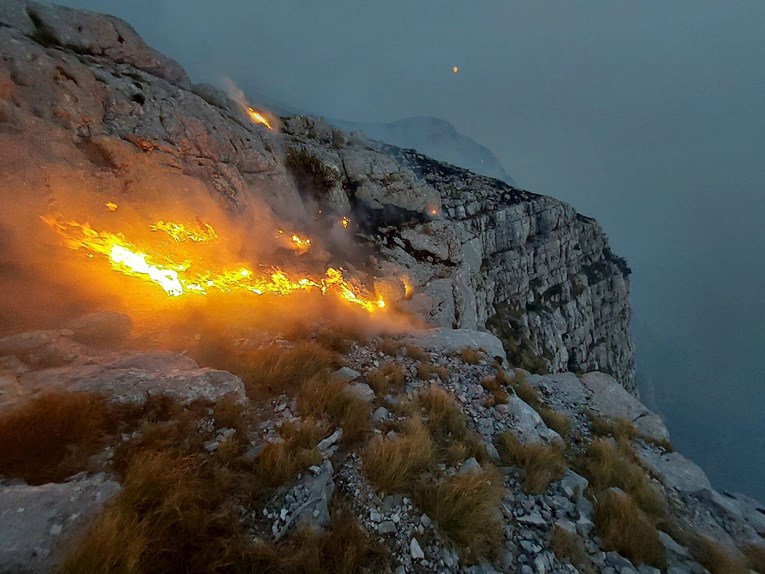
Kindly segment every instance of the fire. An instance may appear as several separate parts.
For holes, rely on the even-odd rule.
[[[179,263],[173,261],[169,253],[134,245],[122,234],[95,230],[88,223],[83,224],[73,221],[65,222],[55,217],[42,217],[43,221],[49,225],[64,239],[67,246],[72,249],[83,250],[91,257],[102,254],[109,262],[112,269],[123,274],[156,284],[169,296],[177,297],[189,294],[204,295],[214,290],[226,293],[239,292],[248,292],[258,295],[286,295],[300,291],[317,290],[323,294],[336,294],[340,299],[359,306],[370,312],[385,308],[385,300],[371,294],[361,285],[346,280],[341,269],[328,268],[322,277],[294,276],[277,267],[265,268],[258,272],[246,265],[234,265],[229,269],[218,271],[197,269],[198,265],[186,260]],[[180,224],[162,223],[162,231],[188,229]],[[179,233],[177,237],[169,233],[177,241],[195,241],[191,235]],[[206,226],[207,238],[217,234],[211,226]],[[160,230],[156,224],[151,230]]]
[[[273,130],[272,126],[266,118],[259,112],[250,106],[246,106],[246,110],[249,116],[254,122],[262,124],[266,126],[269,130]]]
[[[208,243],[213,241],[218,238],[218,234],[212,226],[197,218],[197,223],[200,228],[196,230],[179,223],[160,221],[150,227],[152,231],[162,231],[166,233],[177,242],[181,242],[190,241],[200,243]]]
[[[342,217],[341,222],[342,226],[346,229],[348,228],[350,223],[350,219],[346,217]]]
[[[105,205],[109,211],[114,212],[118,209],[119,205],[113,202],[107,202]]]
[[[309,251],[311,247],[311,239],[306,237],[302,237],[295,233],[294,233],[289,236],[288,241],[289,239],[288,247],[299,254],[305,253]],[[285,236],[285,231],[279,228],[278,232],[280,236]]]

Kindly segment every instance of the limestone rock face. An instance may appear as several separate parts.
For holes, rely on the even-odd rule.
[[[511,365],[527,367],[527,356],[539,357],[535,369],[544,372],[599,370],[610,374],[630,392],[635,392],[633,348],[629,335],[629,283],[626,263],[612,254],[600,225],[560,201],[513,188],[506,183],[438,162],[415,152],[368,140],[363,134],[341,132],[318,118],[284,117],[279,135],[249,121],[240,105],[212,86],[191,84],[179,64],[148,47],[128,24],[111,17],[22,0],[7,0],[0,5],[0,152],[3,158],[0,188],[37,201],[39,215],[59,189],[86,190],[102,209],[104,202],[180,201],[204,195],[233,212],[265,203],[279,216],[295,220],[314,210],[317,200],[322,210],[352,219],[351,237],[375,253],[368,280],[398,298],[402,308],[424,316],[432,326],[492,330],[504,341]],[[319,162],[324,188],[319,196],[301,197],[285,148],[301,150]]]
[[[117,482],[103,475],[94,475],[59,484],[52,483],[36,486],[20,485],[0,485],[0,568],[3,572],[26,573],[38,573],[51,572],[55,563],[54,549],[57,543],[87,523],[101,508],[105,503],[120,491],[121,487]]]

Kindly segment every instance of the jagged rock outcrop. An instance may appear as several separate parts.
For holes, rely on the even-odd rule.
[[[319,159],[334,174],[328,195],[334,199],[343,188],[349,200],[327,202],[342,214],[351,210],[388,261],[380,262],[380,275],[400,273],[403,268],[416,293],[404,306],[429,316],[432,321],[441,326],[475,329],[489,324],[512,349],[511,362],[518,364],[525,351],[545,359],[538,368],[554,372],[599,370],[613,374],[626,389],[635,392],[633,347],[629,334],[629,270],[624,261],[611,252],[606,237],[597,222],[581,215],[564,202],[510,187],[505,183],[433,160],[415,152],[368,141],[358,134],[346,137],[316,118],[289,118],[284,122],[289,143]]]

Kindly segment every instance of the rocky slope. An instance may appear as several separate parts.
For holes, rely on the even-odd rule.
[[[0,241],[1,285],[30,276],[39,214],[76,198],[101,209],[106,200],[141,209],[211,197],[232,214],[266,203],[281,221],[325,226],[327,246],[391,305],[427,319],[436,329],[388,338],[333,333],[315,323],[293,333],[251,333],[232,341],[195,324],[170,351],[144,333],[132,333],[131,318],[109,311],[80,317],[75,307],[60,322],[44,304],[16,306],[48,289],[53,299],[65,292],[36,281],[23,292],[1,289],[0,401],[0,572],[49,572],[66,563],[66,572],[133,571],[205,571],[584,572],[701,572],[725,561],[745,572],[741,551],[755,552],[763,543],[765,509],[753,500],[715,492],[700,469],[671,449],[664,424],[635,398],[633,353],[629,335],[629,269],[612,253],[598,224],[565,204],[407,151],[337,130],[317,118],[286,117],[278,134],[250,122],[242,106],[210,86],[192,85],[179,65],[148,47],[127,24],[114,18],[20,0],[0,3],[0,192],[4,204]],[[344,216],[355,239],[331,242]],[[644,536],[636,546],[623,532]],[[20,329],[33,322],[43,330]]]
[[[285,142],[247,119],[242,107],[211,87],[191,84],[179,64],[147,47],[130,27],[117,19],[36,3],[5,0],[0,7],[0,122],[0,143],[5,163],[1,185],[16,197],[23,196],[44,206],[45,194],[71,188],[84,189],[112,201],[140,203],[158,199],[157,189],[176,191],[179,197],[200,193],[222,197],[229,209],[236,211],[263,200],[282,218],[311,219],[313,200],[339,216],[352,213],[361,240],[371,243],[382,254],[376,273],[380,286],[391,276],[407,275],[415,294],[407,305],[441,326],[483,328],[489,318],[516,355],[544,357],[534,370],[602,370],[613,374],[625,387],[634,392],[634,358],[629,333],[629,287],[626,264],[612,254],[600,226],[562,202],[516,189],[413,153],[373,143],[358,134],[343,134],[317,119],[297,117],[284,119]],[[319,162],[320,182],[301,197],[284,162],[284,145],[304,150]],[[401,297],[401,284],[386,289],[388,297]]]

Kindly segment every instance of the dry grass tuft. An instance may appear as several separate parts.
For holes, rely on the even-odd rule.
[[[247,568],[240,571],[276,574],[323,574],[327,572],[347,574],[361,573],[367,571],[382,572],[387,571],[387,556],[384,548],[372,541],[358,523],[352,512],[343,506],[336,505],[332,507],[330,531],[320,533],[305,529],[297,531],[278,547],[262,542],[248,552],[245,561]]]
[[[494,377],[484,377],[481,381],[482,387],[490,393],[493,400],[493,404],[503,404],[507,403],[509,396],[507,392],[503,387],[498,379],[495,375]]]
[[[437,445],[440,454],[444,455],[454,442],[458,442],[465,446],[469,457],[474,457],[480,462],[487,460],[488,456],[480,436],[474,431],[468,427],[466,419],[459,405],[449,393],[436,384],[431,384],[417,394],[415,399],[417,404],[425,416],[425,421],[433,439]]]
[[[419,416],[415,416],[404,422],[401,431],[395,439],[376,437],[370,442],[362,454],[364,472],[371,481],[380,489],[388,491],[394,491],[412,488],[419,474],[431,467],[434,460],[434,446],[427,428]]]
[[[426,352],[418,346],[411,344],[405,345],[406,355],[410,358],[416,361],[422,362],[426,362],[431,360],[430,354]]]
[[[569,561],[582,574],[595,574],[595,569],[584,546],[581,538],[577,535],[555,526],[550,537],[550,548],[553,552],[560,560]]]
[[[460,359],[464,362],[471,365],[475,365],[479,364],[483,357],[483,354],[480,350],[472,348],[463,348],[459,353]]]
[[[548,427],[558,433],[561,437],[566,438],[569,436],[572,428],[572,423],[570,418],[564,414],[556,411],[548,407],[542,407],[539,411],[540,416]]]
[[[615,550],[632,561],[635,565],[646,564],[660,568],[664,567],[666,563],[665,550],[658,537],[657,530],[630,495],[608,491],[598,497],[595,507],[595,523],[598,534],[602,538],[604,548],[608,550]]]
[[[437,522],[440,532],[459,548],[463,557],[469,562],[493,556],[502,545],[503,539],[501,524],[501,516],[498,509],[505,493],[503,479],[500,473],[492,467],[488,467],[482,472],[472,472],[462,475],[454,475],[443,479],[435,484],[422,482],[415,491],[415,501],[432,518]]]
[[[747,572],[749,568],[748,560],[746,556],[731,548],[726,548],[709,538],[697,535],[691,537],[687,542],[687,546],[694,558],[708,570],[712,574],[735,574]]]
[[[616,445],[607,439],[593,440],[589,446],[582,461],[583,472],[590,482],[590,488],[596,493],[605,490],[610,487],[617,487],[628,493],[647,514],[657,518],[663,517],[665,513],[665,507],[661,496],[653,486],[646,472],[635,460],[634,454],[629,448],[622,445]]]
[[[434,372],[433,368],[427,363],[420,362],[416,364],[417,377],[422,380],[426,381],[430,379]]]
[[[434,368],[434,372],[439,378],[443,382],[447,382],[451,376],[447,367],[441,365]]]
[[[187,572],[192,573],[215,572],[234,561],[242,539],[238,519],[231,508],[224,504],[224,491],[194,458],[181,456],[171,452],[145,452],[131,460],[123,481],[123,489],[103,510],[70,548],[60,571],[65,574],[83,574],[93,572]]]
[[[747,559],[749,568],[760,574],[765,574],[765,544],[749,544],[741,547],[740,549]]]
[[[543,492],[551,481],[560,479],[566,471],[566,464],[563,446],[556,444],[551,445],[539,444],[524,444],[513,434],[506,432],[498,435],[497,448],[502,462],[508,465],[523,467],[525,471],[524,484],[524,490],[530,494],[539,494]]]
[[[334,369],[340,366],[340,355],[314,342],[300,342],[289,348],[283,348],[275,345],[252,351],[245,351],[231,347],[223,347],[215,352],[212,360],[208,357],[207,363],[214,367],[227,370],[241,377],[244,382],[248,396],[252,399],[293,390],[297,388],[302,381],[324,371]]]
[[[390,356],[397,356],[399,352],[404,346],[404,344],[397,340],[387,337],[382,339],[382,341],[378,349],[383,353]]]
[[[105,398],[93,393],[57,391],[41,394],[2,414],[0,420],[0,475],[22,478],[30,484],[37,484],[60,481],[75,473],[86,469],[89,457],[102,445],[107,435],[115,427]]]
[[[586,412],[590,422],[590,429],[593,434],[599,436],[611,436],[620,444],[628,444],[632,439],[639,438],[645,442],[659,446],[668,451],[673,451],[673,446],[669,440],[658,440],[647,436],[640,433],[631,421],[624,418],[611,419],[599,416],[591,411]]]
[[[371,429],[370,404],[347,391],[346,384],[331,380],[325,372],[303,380],[298,392],[297,401],[298,410],[303,416],[321,419],[326,416],[333,425],[343,427],[343,444],[350,445],[361,439]]]
[[[379,397],[386,394],[391,386],[397,389],[401,387],[405,379],[405,372],[404,367],[397,363],[393,362],[388,362],[380,368],[370,370],[365,376],[366,381]]]

